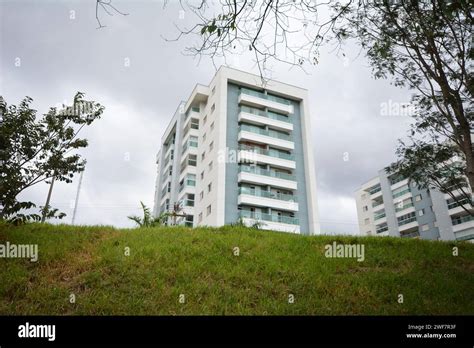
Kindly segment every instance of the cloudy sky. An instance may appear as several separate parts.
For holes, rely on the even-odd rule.
[[[132,226],[125,216],[137,213],[140,199],[152,207],[156,174],[155,158],[162,134],[180,101],[186,99],[196,83],[208,84],[216,70],[210,59],[187,56],[182,53],[194,38],[185,38],[176,42],[166,41],[179,34],[175,26],[186,27],[191,17],[172,1],[164,10],[162,1],[113,1],[114,5],[129,16],[100,16],[105,28],[98,29],[95,17],[95,1],[0,1],[0,93],[9,104],[17,104],[25,95],[34,98],[33,106],[40,113],[46,112],[49,107],[70,102],[76,91],[86,92],[86,98],[98,101],[106,107],[103,117],[80,135],[89,139],[89,147],[82,152],[88,163],[84,173],[76,220],[77,224],[104,224],[118,226]],[[352,43],[345,47],[346,58],[324,50],[318,65],[304,72],[286,65],[273,64],[271,78],[309,89],[314,153],[317,172],[318,196],[321,224],[324,233],[358,234],[358,228],[354,192],[362,183],[375,176],[377,171],[395,159],[394,153],[398,138],[405,137],[410,121],[409,117],[381,113],[384,103],[407,103],[411,92],[391,86],[388,81],[373,79],[366,59]],[[72,184],[57,184],[53,190],[52,204],[68,214],[64,221],[70,223],[78,182],[78,175]],[[48,187],[45,183],[26,191],[22,198],[44,205]],[[228,60],[228,65],[259,74],[251,57],[240,56]]]

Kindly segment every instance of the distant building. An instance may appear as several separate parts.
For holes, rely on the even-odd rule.
[[[356,200],[358,217],[361,235],[407,237],[418,237],[424,239],[439,240],[469,240],[474,243],[474,219],[461,207],[459,202],[455,202],[449,195],[436,190],[418,189],[416,183],[396,176],[388,176],[384,169],[379,171],[379,175],[362,185],[356,192]],[[458,191],[454,191],[456,197],[462,194]],[[468,207],[472,210],[472,206],[467,199]],[[467,187],[468,193],[472,190]]]
[[[180,206],[180,215],[175,223],[191,226],[220,226],[242,221],[249,226],[259,221],[261,228],[303,234],[319,234],[315,170],[311,141],[310,117],[306,90],[270,79],[263,87],[260,76],[225,67],[221,67],[208,86],[196,85],[187,101],[182,102],[168,126],[162,138],[160,151],[157,156],[158,172],[156,187],[154,214],[158,215],[173,208],[176,203]]]

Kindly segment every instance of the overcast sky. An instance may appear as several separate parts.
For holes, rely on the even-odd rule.
[[[191,37],[175,42],[167,42],[163,37],[172,38],[178,34],[175,24],[186,27],[189,14],[180,15],[181,7],[171,4],[164,10],[161,1],[113,1],[114,5],[130,15],[100,16],[106,28],[98,29],[95,17],[95,1],[0,1],[0,93],[9,104],[17,104],[26,94],[34,99],[33,106],[42,114],[50,107],[64,102],[70,104],[76,91],[86,92],[86,98],[98,101],[106,107],[103,117],[80,135],[89,139],[89,147],[82,153],[88,162],[83,178],[76,223],[134,226],[125,216],[138,213],[140,199],[152,208],[156,173],[155,158],[162,134],[180,101],[187,98],[196,83],[208,84],[216,71],[209,58],[198,59],[181,54],[190,43]],[[354,44],[345,47],[346,58],[323,50],[319,64],[305,72],[285,65],[275,64],[271,72],[272,78],[309,89],[314,151],[318,189],[317,194],[323,233],[359,233],[354,192],[361,184],[376,175],[377,171],[394,160],[397,139],[406,135],[411,118],[398,115],[382,115],[383,104],[410,102],[410,92],[391,86],[387,80],[373,80],[367,61]],[[70,222],[78,181],[77,175],[72,184],[56,184],[51,203],[68,214],[63,222]],[[27,192],[20,198],[44,205],[48,186],[41,184]],[[231,66],[259,74],[251,57],[242,56],[227,61]]]

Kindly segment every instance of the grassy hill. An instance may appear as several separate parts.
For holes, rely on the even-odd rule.
[[[0,224],[0,243],[39,244],[39,261],[34,263],[24,259],[0,259],[0,314],[97,315],[199,315],[203,314],[220,315],[266,315],[425,314],[474,314],[474,245],[466,243],[448,243],[396,238],[319,236],[309,237],[236,227],[188,229],[183,227],[121,230],[105,226],[90,227],[41,225],[37,224],[15,227]],[[336,243],[361,243],[365,245],[365,261],[347,258],[325,258],[325,244]],[[452,256],[453,245],[459,247],[459,256]],[[69,303],[70,294],[76,295],[76,304]],[[402,304],[397,302],[399,293],[405,298]],[[234,256],[234,247],[239,247],[240,255]],[[184,294],[185,303],[179,303],[179,295]],[[125,256],[125,247],[130,248],[130,256]],[[294,304],[288,301],[290,294],[294,295]]]

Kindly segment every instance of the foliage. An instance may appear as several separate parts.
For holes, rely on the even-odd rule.
[[[474,157],[472,139],[473,124],[474,80],[472,65],[474,56],[472,2],[468,0],[395,1],[351,0],[325,2],[284,0],[280,1],[264,0],[249,1],[245,0],[219,1],[216,7],[203,0],[198,5],[184,1],[191,13],[195,15],[196,24],[190,29],[182,29],[178,39],[184,35],[197,34],[201,38],[196,45],[188,48],[188,52],[197,55],[207,55],[214,59],[251,51],[263,76],[267,62],[272,60],[284,62],[304,68],[317,63],[322,44],[334,44],[339,51],[347,40],[356,41],[367,56],[375,78],[390,79],[394,85],[411,89],[415,92],[412,102],[416,110],[409,140],[400,142],[397,152],[399,160],[389,168],[394,172],[402,171],[425,188],[437,186],[433,179],[441,175],[443,181],[450,181],[454,172],[444,170],[444,149],[449,145],[455,147],[462,167],[455,171],[457,181],[467,178],[470,193],[474,184]],[[418,162],[424,162],[424,151],[442,151],[428,155],[432,161],[424,173],[422,167],[412,172],[407,169],[416,169]],[[435,176],[431,174],[436,166],[440,167]]]
[[[74,98],[73,105],[59,110],[53,106],[42,118],[37,119],[37,111],[31,108],[32,98],[26,96],[18,106],[7,104],[0,95],[0,113],[1,117],[0,134],[0,173],[1,178],[0,187],[0,204],[2,208],[0,219],[9,219],[17,223],[38,220],[38,214],[19,214],[20,210],[34,208],[35,204],[31,202],[21,202],[17,200],[18,195],[25,190],[41,182],[53,179],[68,183],[72,182],[73,174],[83,171],[85,163],[81,156],[72,151],[87,147],[88,143],[86,139],[82,139],[77,137],[82,128],[90,125],[101,116],[104,108],[96,102],[84,100],[84,93],[78,92]],[[57,209],[48,211],[47,216],[61,218],[64,214],[57,214]]]
[[[145,227],[154,227],[159,226],[165,224],[167,220],[171,213],[165,212],[161,214],[157,217],[153,217],[150,208],[148,208],[141,200],[140,202],[143,213],[143,217],[135,216],[128,216],[128,220],[129,219],[135,222],[140,228]]]

